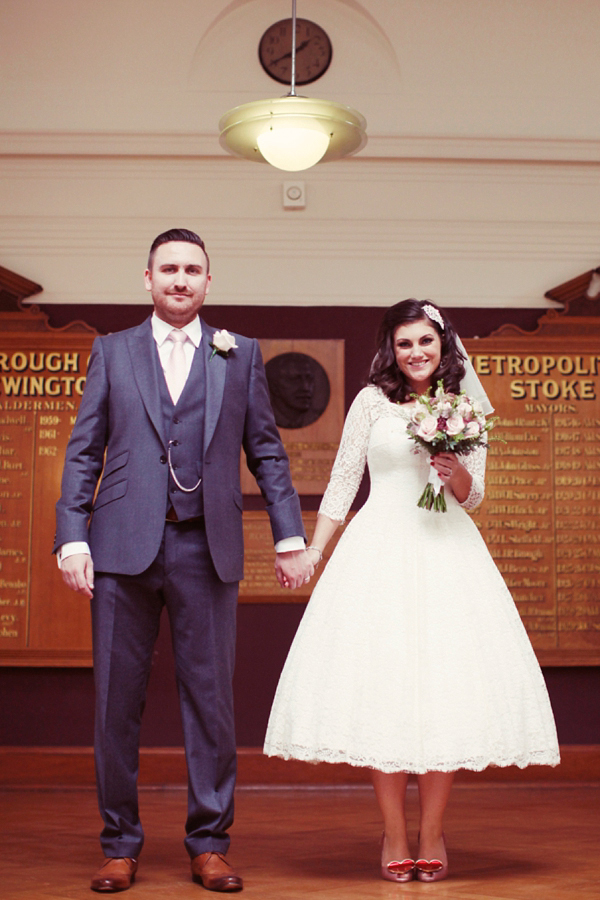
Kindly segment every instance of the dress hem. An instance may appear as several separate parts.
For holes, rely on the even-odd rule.
[[[460,770],[466,770],[480,772],[490,767],[505,768],[513,765],[523,769],[535,764],[555,767],[560,764],[560,755],[547,751],[520,757],[500,760],[488,757],[477,760],[463,760],[444,763],[440,762],[427,765],[370,759],[356,759],[343,753],[333,754],[324,752],[320,755],[314,752],[303,751],[298,747],[292,752],[281,749],[264,749],[264,754],[269,757],[278,757],[287,761],[296,760],[315,765],[322,763],[333,764],[348,764],[357,768],[368,768],[386,773],[403,772],[409,774],[423,774],[434,771],[451,773]]]

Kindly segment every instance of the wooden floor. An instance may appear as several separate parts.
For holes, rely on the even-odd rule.
[[[371,789],[362,787],[323,789],[239,789],[230,858],[244,878],[246,900],[363,900],[431,896],[461,900],[598,900],[600,896],[600,784],[570,786],[455,786],[447,817],[447,838],[451,869],[449,880],[436,884],[392,885],[378,878],[378,846],[381,824]],[[93,790],[7,790],[0,791],[0,897],[4,900],[51,900],[92,897],[88,881],[101,858],[97,842],[99,819]],[[148,789],[141,792],[141,809],[147,837],[137,881],[127,896],[133,900],[165,900],[212,896],[191,882],[182,839],[186,792],[176,789]],[[410,817],[416,831],[417,793],[409,788]]]

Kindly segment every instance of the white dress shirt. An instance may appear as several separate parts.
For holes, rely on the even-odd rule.
[[[164,370],[173,348],[173,342],[168,339],[170,334],[175,328],[153,313],[151,321],[153,337],[156,343],[161,365]],[[195,351],[200,345],[202,334],[200,319],[197,315],[194,320],[180,329],[175,329],[185,333],[189,339],[183,344],[186,364],[186,380],[189,375]]]

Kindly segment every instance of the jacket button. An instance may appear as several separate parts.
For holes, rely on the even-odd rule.
[[[160,458],[160,463],[162,464],[166,464],[167,462],[167,457],[164,455],[163,454]]]
[[[170,490],[171,493],[175,493],[177,492],[177,488],[176,487],[172,487]]]
[[[173,421],[174,424],[178,424],[180,423],[180,419],[179,418],[175,416],[172,421]]]
[[[178,440],[174,440],[171,442],[172,446],[179,446],[179,442],[180,443]]]

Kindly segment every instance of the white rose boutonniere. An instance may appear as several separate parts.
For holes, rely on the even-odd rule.
[[[213,334],[213,339],[210,345],[213,349],[210,359],[212,359],[217,352],[225,358],[226,358],[230,350],[237,349],[237,344],[235,343],[235,339],[225,328],[220,331],[218,331]]]

